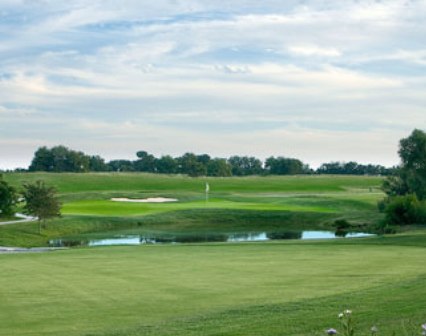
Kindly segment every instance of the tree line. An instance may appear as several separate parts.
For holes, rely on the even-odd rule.
[[[157,157],[143,150],[136,152],[136,160],[112,160],[108,162],[98,155],[88,155],[80,151],[76,151],[61,145],[50,148],[42,147],[37,149],[30,165],[27,170],[31,172],[39,171],[54,172],[144,172],[166,174],[186,174],[190,176],[219,176],[223,177],[232,176],[267,175],[324,174],[379,175],[392,175],[396,168],[387,168],[383,166],[370,164],[366,165],[355,162],[336,162],[324,163],[316,171],[298,159],[280,156],[276,157],[272,156],[268,158],[263,162],[258,158],[251,156],[239,156],[235,155],[228,158],[213,158],[207,154],[198,155],[193,153],[186,153],[178,158],[167,155]]]

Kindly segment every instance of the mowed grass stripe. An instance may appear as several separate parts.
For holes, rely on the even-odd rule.
[[[83,215],[94,215],[117,216],[145,215],[170,211],[186,210],[191,209],[232,209],[266,211],[294,211],[317,212],[333,212],[333,210],[328,208],[314,205],[292,204],[285,204],[238,202],[216,199],[212,199],[207,202],[203,201],[191,202],[182,202],[157,204],[151,203],[138,203],[116,202],[108,200],[86,200],[67,203],[63,206],[62,214]]]
[[[186,192],[198,192],[204,190],[206,181],[210,183],[211,190],[215,192],[285,192],[326,192],[377,188],[381,186],[382,177],[352,176],[271,176],[261,177],[257,176],[221,178],[207,177],[193,178],[181,175],[166,175],[138,173],[13,173],[5,173],[4,179],[18,188],[24,182],[33,182],[37,180],[44,180],[47,184],[55,186],[62,193],[100,192],[111,191],[134,191],[145,192],[154,191],[171,192],[175,191]]]
[[[346,245],[292,245],[275,243],[271,244],[223,244],[188,246],[155,246],[82,249],[44,254],[0,255],[0,286],[1,290],[0,311],[0,335],[82,335],[92,332],[106,332],[114,328],[127,328],[143,324],[151,324],[178,318],[186,318],[199,314],[212,314],[231,309],[243,309],[250,306],[290,302],[364,290],[373,287],[411,279],[424,274],[423,262],[426,256],[426,249],[414,247],[401,247]]]

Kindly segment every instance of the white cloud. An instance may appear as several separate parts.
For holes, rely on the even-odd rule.
[[[388,163],[396,154],[396,141],[413,128],[424,125],[426,77],[421,75],[426,61],[426,27],[423,22],[426,12],[425,1],[394,0],[385,2],[348,0],[325,2],[320,0],[290,1],[267,0],[260,5],[255,0],[213,1],[160,0],[142,3],[136,0],[44,1],[1,1],[0,7],[0,140],[24,154],[38,146],[60,143],[109,156],[121,153],[130,157],[141,143],[152,152],[178,154],[190,150],[221,155],[236,153],[300,156],[310,162],[321,160],[318,153],[324,153],[324,160],[350,157]],[[368,148],[368,142],[377,144],[377,150]],[[9,151],[2,157],[17,157]]]
[[[320,56],[329,57],[337,57],[341,56],[341,52],[335,48],[328,48],[320,47],[313,45],[296,45],[294,46],[289,46],[288,48],[290,53],[297,55],[305,56],[309,57],[310,56],[317,56],[322,57]]]

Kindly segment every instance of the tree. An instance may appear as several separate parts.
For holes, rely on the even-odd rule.
[[[382,187],[385,193],[390,197],[399,195],[414,194],[420,200],[426,200],[426,133],[420,130],[416,129],[406,138],[401,139],[398,153],[401,159],[401,166],[396,170],[396,174],[387,178],[383,183]]]
[[[425,213],[424,204],[418,200],[415,194],[408,194],[403,196],[396,196],[391,198],[385,209],[386,219],[386,223],[394,225],[407,225],[411,224],[422,223],[425,219]]]
[[[384,180],[382,187],[387,196],[385,199],[378,204],[380,210],[384,211],[386,215],[385,223],[403,225],[419,223],[424,223],[426,220],[426,133],[420,130],[416,129],[406,138],[401,139],[398,153],[401,159],[401,164],[395,176],[391,176]]]
[[[3,180],[1,173],[0,175],[0,216],[6,216],[13,215],[14,213],[14,207],[17,201],[17,197],[15,189],[13,187],[9,186],[7,182]]]
[[[53,156],[51,152],[51,150],[46,147],[42,147],[38,148],[34,155],[34,157],[28,169],[30,171],[52,171],[54,167]]]
[[[92,171],[99,172],[108,170],[108,167],[106,163],[105,164],[105,160],[98,155],[94,155],[96,156],[90,156],[89,159],[89,170]]]
[[[400,177],[408,188],[409,192],[415,193],[419,200],[426,199],[426,133],[416,128],[409,137],[400,140],[399,154],[401,161]]]
[[[107,165],[108,169],[115,172],[133,172],[134,170],[134,166],[133,161],[127,160],[113,160],[107,163]]]
[[[299,160],[298,159],[279,157],[278,158],[272,157],[268,157],[265,163],[265,168],[270,174],[275,175],[291,175],[308,173],[309,167]]]
[[[192,177],[203,176],[205,176],[207,172],[207,168],[206,167],[203,163],[199,162],[197,157],[195,154],[191,153],[185,153],[182,157],[178,158],[180,172],[184,174],[187,174]]]
[[[237,156],[233,156],[228,159],[228,163],[231,165],[232,170],[232,174],[238,176],[254,175],[258,175],[263,172],[262,163],[258,158],[252,157],[242,156],[244,157]]]
[[[37,171],[60,172],[84,172],[89,170],[90,160],[91,158],[82,152],[72,150],[64,146],[56,146],[49,149],[46,147],[41,147],[35,152],[34,157],[29,168],[29,171]]]
[[[39,180],[32,184],[28,183],[23,185],[24,190],[22,194],[25,202],[24,208],[27,214],[37,217],[39,225],[39,233],[41,233],[41,223],[51,218],[60,216],[61,204],[56,196],[56,189],[52,187],[46,186],[44,182]]]
[[[211,160],[210,160],[208,164],[207,165],[207,175],[209,176],[224,177],[228,177],[232,175],[231,167],[227,162],[225,159],[216,158]]]
[[[145,151],[138,151],[136,154],[139,159],[134,162],[134,166],[136,171],[147,172],[152,172],[152,173],[156,172],[156,163],[157,159],[152,155]]]
[[[177,172],[178,164],[176,160],[172,157],[169,155],[165,155],[167,156],[163,156],[157,160],[156,161],[157,171],[158,173],[167,174],[173,174]]]

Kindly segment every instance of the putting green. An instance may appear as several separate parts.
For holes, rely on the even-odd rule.
[[[170,211],[175,211],[191,209],[236,209],[247,210],[270,211],[300,211],[323,212],[333,212],[333,210],[318,206],[307,206],[292,204],[280,204],[245,202],[235,202],[224,200],[212,199],[208,202],[202,201],[167,203],[155,204],[157,203],[137,203],[115,202],[108,200],[86,200],[67,203],[62,210],[63,214],[82,215],[128,216],[145,215]]]

